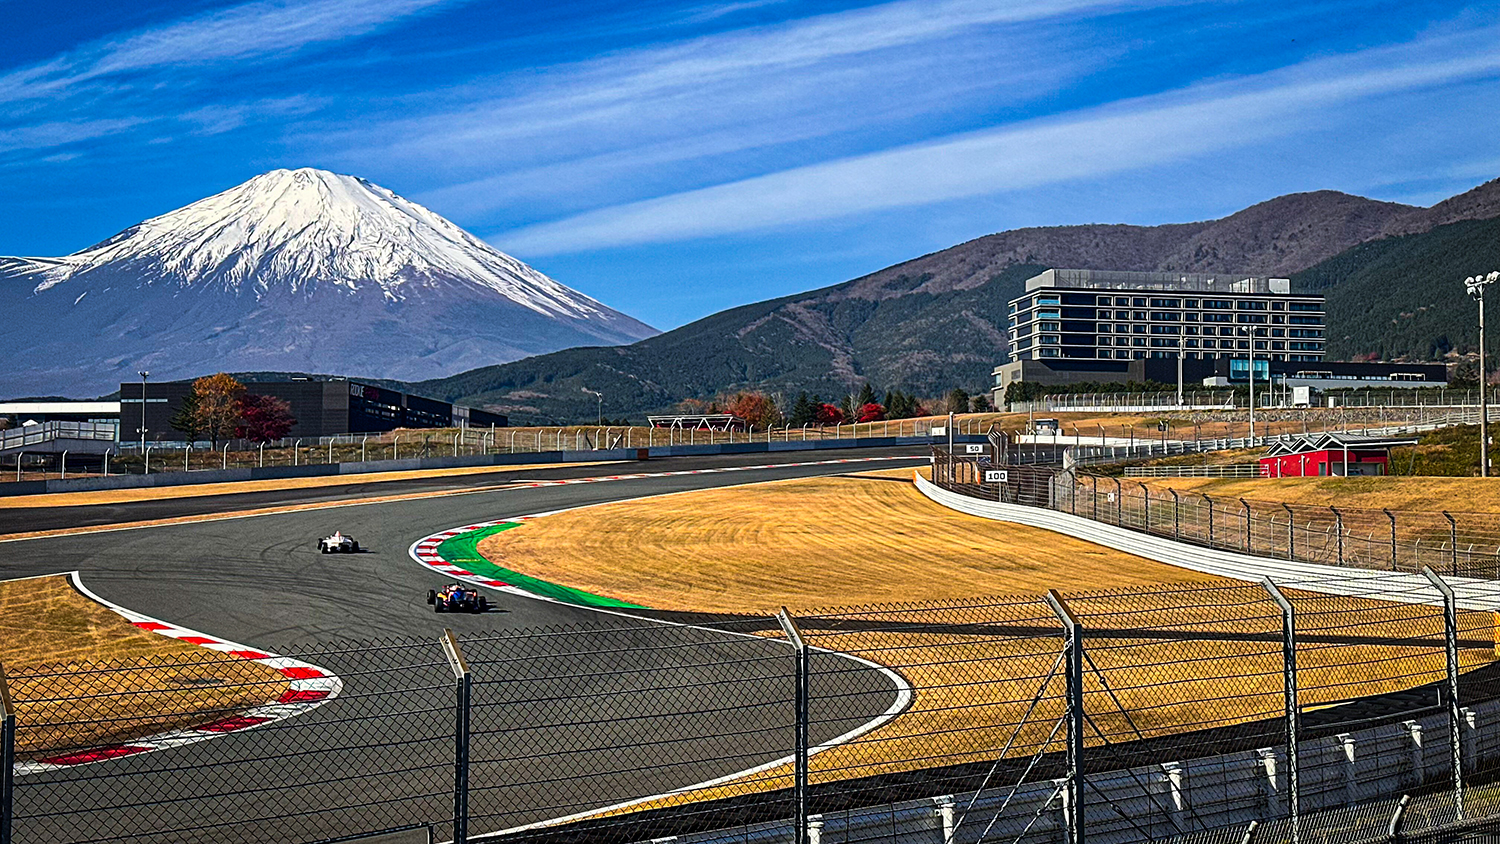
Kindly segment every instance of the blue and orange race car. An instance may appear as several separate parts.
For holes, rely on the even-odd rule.
[[[454,583],[437,590],[429,590],[427,594],[427,603],[433,606],[435,613],[450,612],[463,612],[480,613],[487,612],[489,607],[487,597],[480,594],[478,590],[466,587],[461,584]]]

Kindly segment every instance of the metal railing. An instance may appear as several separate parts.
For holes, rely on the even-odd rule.
[[[938,419],[922,418],[820,426],[779,427],[761,431],[719,431],[612,426],[582,426],[524,429],[498,428],[435,429],[274,440],[263,444],[238,439],[216,444],[148,441],[143,449],[139,441],[118,442],[108,454],[96,456],[90,470],[110,474],[144,474],[238,468],[285,467],[444,457],[473,457],[502,454],[546,454],[555,452],[795,442],[901,437],[908,438],[930,437]],[[0,482],[23,479],[21,463],[24,447],[16,446],[5,462],[17,471],[0,474]],[[977,414],[956,419],[955,433],[964,435],[983,433],[984,428]],[[36,477],[35,464],[46,456],[31,452],[26,473]],[[114,436],[112,427],[94,438],[111,441]],[[46,423],[50,425],[78,425],[84,423]]]
[[[53,421],[10,429],[0,430],[0,452],[20,449],[61,439],[97,441],[115,441],[118,435],[118,426],[113,423],[99,423],[60,421]]]
[[[1179,404],[1175,391],[1140,393],[1063,393],[1044,396],[1039,400],[1008,403],[1010,412],[1146,412],[1154,409],[1196,411],[1248,409],[1248,395],[1230,391],[1209,391],[1188,389]],[[1352,381],[1349,389],[1326,389],[1315,407],[1372,408],[1402,409],[1407,408],[1479,408],[1479,391],[1432,387],[1412,388],[1356,387]],[[1286,407],[1291,403],[1286,389],[1278,385],[1273,388],[1257,387],[1257,406],[1272,410]],[[1489,400],[1492,405],[1500,402],[1500,388],[1493,388]]]
[[[1202,477],[1225,478],[1250,478],[1266,476],[1263,469],[1257,462],[1248,464],[1230,464],[1195,466],[1129,466],[1125,468],[1125,477]]]

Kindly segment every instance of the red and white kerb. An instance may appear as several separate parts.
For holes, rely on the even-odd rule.
[[[126,742],[99,746],[15,764],[16,774],[38,773],[179,746],[261,726],[306,713],[335,697],[342,689],[342,681],[328,670],[297,659],[280,656],[208,635],[150,617],[102,599],[82,586],[78,572],[73,572],[72,581],[81,593],[112,610],[138,628],[267,666],[287,679],[288,687],[276,701],[252,707],[227,717],[192,728],[161,733]]]

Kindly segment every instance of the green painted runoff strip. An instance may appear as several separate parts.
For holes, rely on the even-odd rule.
[[[437,548],[438,555],[451,564],[488,578],[501,581],[532,593],[564,602],[585,606],[642,609],[641,606],[541,580],[497,565],[479,554],[476,546],[485,538],[519,526],[520,522],[505,522],[445,540]]]

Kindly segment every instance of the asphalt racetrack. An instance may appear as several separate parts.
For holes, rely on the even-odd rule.
[[[435,615],[425,603],[425,591],[446,582],[411,559],[407,549],[417,539],[448,527],[604,502],[698,489],[925,463],[925,447],[659,459],[644,463],[550,469],[122,504],[0,510],[0,533],[121,523],[297,504],[350,502],[320,509],[14,541],[0,543],[0,579],[79,570],[84,586],[110,602],[208,634],[276,652],[294,643],[435,638],[448,626],[460,634],[551,626],[595,625],[610,620],[595,611],[503,593],[490,594],[491,613]],[[286,759],[265,744],[283,730],[249,730],[194,744],[86,766],[66,774],[75,779],[86,769],[89,787],[70,786],[66,814],[51,812],[42,783],[61,774],[28,775],[17,793],[18,813],[37,816],[17,826],[18,840],[212,840],[186,828],[220,824],[238,839],[313,840],[371,828],[396,824],[416,811],[442,818],[451,801],[445,782],[421,783],[422,775],[400,776],[396,749],[387,761],[374,749],[360,759],[381,774],[365,777],[338,755],[307,753]],[[704,631],[704,647],[726,649],[715,685],[749,696],[732,726],[719,714],[705,713],[701,725],[683,721],[684,693],[664,689],[630,720],[584,724],[587,731],[534,738],[552,749],[514,774],[550,784],[521,816],[514,806],[489,806],[477,795],[471,835],[557,817],[557,807],[604,807],[727,775],[784,757],[790,748],[786,706],[791,688],[782,666],[744,657],[754,649],[785,653],[785,645]],[[343,729],[367,707],[373,715],[406,678],[341,665],[336,655],[320,663],[344,678],[341,696],[305,717],[304,730]],[[599,671],[660,671],[689,656],[678,650],[627,647],[633,638],[649,646],[655,622],[630,622],[601,637]],[[297,811],[295,793],[271,790],[256,796],[258,785],[343,778],[351,803],[366,806],[355,813],[323,812],[296,818],[294,831],[268,816]],[[871,457],[904,457],[880,462],[783,467],[533,488],[506,488],[514,482]],[[603,777],[584,778],[592,760],[567,752],[569,740],[611,746],[603,730],[624,730],[617,742],[655,763]],[[853,699],[872,720],[888,710],[900,693],[888,675],[873,669],[843,672],[845,709]],[[641,725],[656,708],[676,715],[664,732],[702,736],[737,734],[738,739],[641,744]],[[437,713],[428,744],[438,766],[452,755],[451,714]],[[314,543],[337,528],[359,539],[365,553],[321,556]],[[495,695],[513,694],[518,683],[556,683],[519,664],[514,684],[492,676]],[[188,815],[171,809],[173,795],[188,789],[197,794],[238,795],[235,799],[193,800]],[[365,505],[353,500],[372,496],[445,491],[461,493]],[[477,736],[474,757],[501,759],[514,748],[487,747]],[[121,811],[121,802],[160,799],[163,808]],[[811,740],[825,742],[849,727],[839,723]],[[271,779],[258,761],[274,757],[276,773]],[[115,780],[128,780],[130,794],[112,793]],[[118,764],[130,777],[110,777]],[[664,753],[682,764],[661,765]],[[264,824],[243,821],[265,814]],[[239,759],[244,765],[209,765]]]

